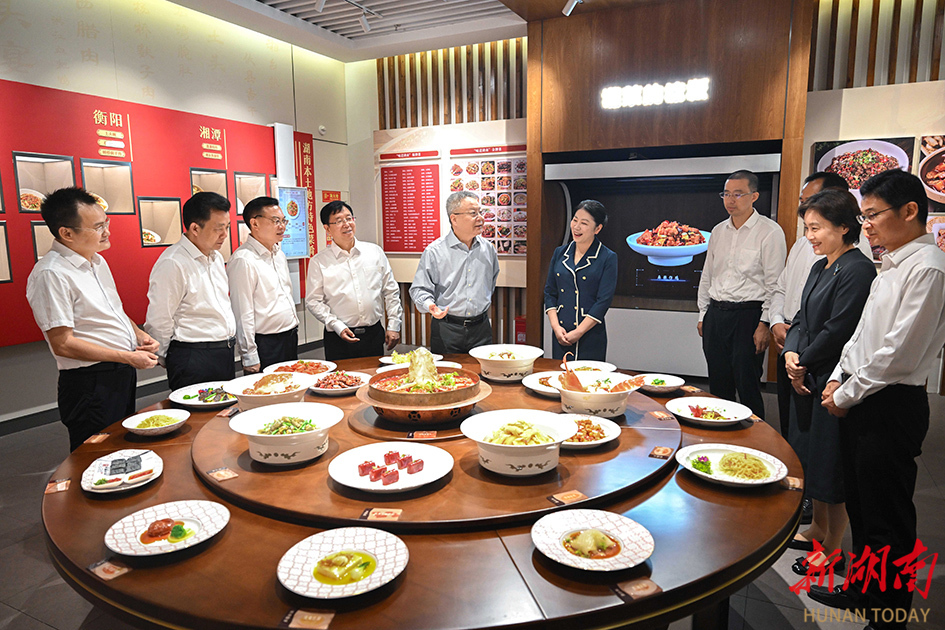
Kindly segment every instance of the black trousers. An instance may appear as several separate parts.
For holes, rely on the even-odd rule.
[[[103,362],[86,367],[60,371],[58,382],[58,405],[61,421],[68,429],[71,449],[73,451],[89,437],[115,422],[133,414],[135,410],[136,370],[128,364]]]
[[[898,590],[894,585],[895,576],[902,570],[892,563],[912,552],[916,542],[916,512],[913,500],[917,471],[916,457],[921,453],[921,446],[929,426],[928,394],[921,386],[891,385],[869,396],[851,409],[840,425],[846,504],[853,539],[852,550],[859,562],[866,546],[875,554],[881,557],[881,549],[888,545],[889,551],[885,568],[879,562],[874,570],[881,575],[885,572],[885,591],[881,591],[879,581],[873,578],[867,586],[865,606],[869,608],[911,609],[912,595],[903,582]],[[885,624],[880,617],[871,624],[877,628],[905,628],[905,624]],[[928,560],[925,568],[919,572],[916,587],[924,588],[924,576],[928,571]],[[858,595],[863,589],[863,582],[855,582],[847,587]]]
[[[255,339],[261,370],[273,364],[288,361],[298,361],[298,326],[289,330],[274,334],[256,334]]]
[[[479,324],[468,326],[448,322],[444,319],[432,319],[431,347],[432,353],[443,354],[461,354],[468,353],[472,348],[493,343],[493,336],[490,319],[486,317]]]
[[[777,394],[780,426],[781,436],[788,440],[789,430],[789,420],[791,397],[794,390],[789,377],[786,371],[786,364],[783,354],[779,354],[777,358]]]
[[[325,359],[332,361],[353,358],[379,356],[384,354],[385,330],[381,321],[371,326],[363,327],[349,327],[360,341],[352,343],[346,341],[337,334],[326,329],[324,333],[324,341]]]
[[[212,381],[227,381],[235,378],[235,368],[233,345],[207,348],[203,343],[190,344],[174,340],[170,342],[165,361],[169,386],[172,391],[194,384]]]
[[[710,392],[724,399],[735,400],[737,394],[740,402],[750,408],[754,414],[764,420],[764,407],[760,385],[764,354],[756,354],[753,337],[761,316],[761,307],[725,311],[710,304],[703,320],[703,347],[708,369]]]

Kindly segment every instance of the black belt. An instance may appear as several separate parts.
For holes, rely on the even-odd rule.
[[[235,345],[236,337],[232,337],[223,341],[199,342],[184,342],[176,340],[171,341],[172,345],[176,344],[182,346],[195,349],[212,349],[233,348]]]
[[[256,333],[255,337],[264,337],[273,338],[291,335],[298,332],[298,326],[294,327],[289,329],[278,333],[272,333],[268,334],[260,333]]]
[[[114,362],[99,362],[91,365],[78,368],[73,368],[60,371],[67,372],[71,374],[75,374],[81,372],[85,373],[96,372],[103,372],[112,371],[120,369],[130,368],[131,366],[127,364]]]
[[[711,306],[724,311],[743,310],[759,308],[762,308],[764,302],[760,301],[732,302],[724,302],[711,299],[710,304]]]
[[[474,326],[479,324],[486,320],[489,312],[485,311],[478,315],[470,317],[459,317],[448,314],[444,317],[447,322],[452,324],[461,325],[465,327]]]

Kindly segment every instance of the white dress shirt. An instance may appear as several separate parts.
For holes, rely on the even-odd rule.
[[[736,229],[730,217],[717,225],[712,230],[698,292],[699,322],[703,319],[711,299],[722,302],[736,302],[759,301],[763,303],[761,321],[770,322],[769,311],[777,280],[784,267],[786,245],[783,232],[778,223],[754,211],[741,227]]]
[[[52,351],[47,332],[51,328],[66,327],[73,329],[73,336],[105,348],[132,352],[136,347],[136,335],[129,319],[125,313],[107,262],[96,253],[90,261],[58,241],[53,242],[51,250],[35,265],[28,278],[26,294],[35,319]],[[59,370],[65,370],[85,367],[98,363],[58,356],[53,352]]]
[[[474,317],[484,312],[490,307],[499,271],[499,263],[495,247],[481,236],[475,236],[470,249],[451,231],[432,242],[423,252],[409,293],[418,311],[422,313],[428,312],[431,305],[435,304],[442,309],[449,308],[449,315],[460,317]]]
[[[186,342],[203,342],[224,341],[236,335],[236,325],[228,294],[228,282],[222,256],[218,251],[213,251],[207,257],[184,235],[179,241],[166,249],[155,263],[150,275],[145,329],[160,345],[157,355],[165,357],[171,340]]]
[[[382,249],[375,244],[356,240],[349,253],[333,243],[310,259],[306,284],[307,295],[305,301],[306,307],[326,328],[340,335],[346,328],[371,326],[382,320],[386,307],[388,331],[400,332],[403,313],[399,289],[388,260]]]
[[[256,334],[274,334],[291,330],[299,325],[291,290],[291,280],[286,256],[277,243],[271,251],[251,235],[234,253],[226,266],[231,302],[236,321],[236,334],[238,346],[243,365],[252,366],[260,363],[255,338]]]
[[[834,392],[834,403],[841,408],[850,408],[884,387],[895,384],[924,386],[930,373],[937,354],[945,343],[945,254],[935,244],[933,235],[927,234],[883,255],[880,273],[872,284],[870,294],[855,332],[843,349],[839,363],[830,379],[840,381],[842,372],[851,376]]]
[[[770,322],[772,326],[779,323],[790,325],[800,309],[803,290],[813,264],[823,257],[814,253],[812,245],[806,237],[801,237],[794,244],[788,255],[784,269],[780,275],[772,299],[770,310]],[[872,254],[868,241],[865,236],[861,235],[857,247],[872,261]]]

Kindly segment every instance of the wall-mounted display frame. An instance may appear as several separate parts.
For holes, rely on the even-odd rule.
[[[5,205],[3,191],[2,181],[2,177],[0,177],[0,214],[5,213]]]
[[[43,221],[31,221],[30,223],[34,254],[34,261],[38,262],[44,256],[49,252],[55,239],[51,232]]]
[[[860,201],[859,189],[861,184],[871,176],[888,169],[895,167],[910,173],[915,146],[915,137],[897,137],[889,138],[846,140],[812,143],[812,172],[822,171],[838,173],[849,183],[851,193]]]
[[[228,190],[227,171],[207,168],[199,168],[191,167],[190,174],[193,195],[199,192],[214,192],[228,199]],[[229,232],[220,250],[224,260],[228,262],[233,249]]]
[[[13,156],[17,195],[19,202],[20,212],[29,213],[40,213],[40,205],[47,195],[61,188],[75,186],[74,157],[68,156],[13,151]]]
[[[267,196],[267,175],[260,173],[234,172],[234,183],[237,201],[237,214],[241,215],[246,204],[253,199],[263,196]]]
[[[182,206],[181,199],[177,197],[138,197],[140,236],[142,247],[166,247],[179,241],[183,234],[182,221]]]
[[[940,135],[922,136],[920,140],[920,145],[919,161],[916,173],[923,183],[929,202],[929,213],[945,213],[945,133]]]
[[[80,168],[82,173],[83,187],[96,198],[108,214],[135,214],[135,199],[131,163],[114,161],[80,158]]]
[[[6,221],[0,221],[0,284],[12,282],[12,270],[11,259],[9,249],[9,239],[7,231],[7,225]]]

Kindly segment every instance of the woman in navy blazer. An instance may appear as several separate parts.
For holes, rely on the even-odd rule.
[[[617,278],[617,255],[601,243],[597,236],[607,221],[606,209],[599,201],[585,200],[578,205],[571,222],[572,242],[557,248],[553,254],[545,288],[545,310],[554,334],[553,343],[553,358],[560,359],[568,352],[573,353],[575,359],[606,361],[607,336],[604,318],[614,296]]]
[[[855,198],[847,191],[825,190],[809,198],[799,209],[815,254],[826,257],[813,264],[802,294],[801,306],[786,337],[783,353],[794,391],[791,401],[788,438],[804,468],[806,493],[813,501],[813,520],[810,528],[798,534],[788,546],[812,552],[813,539],[822,542],[827,554],[832,556],[839,549],[848,522],[841,469],[839,419],[829,414],[821,404],[821,394],[840,357],[843,347],[854,333],[876,274],[874,263],[855,247],[861,230],[857,219],[859,209]],[[803,575],[808,573],[808,562],[802,556],[793,566],[794,571]],[[845,567],[842,552],[837,552],[834,570],[840,572]],[[810,560],[819,566],[825,560],[819,556]]]

